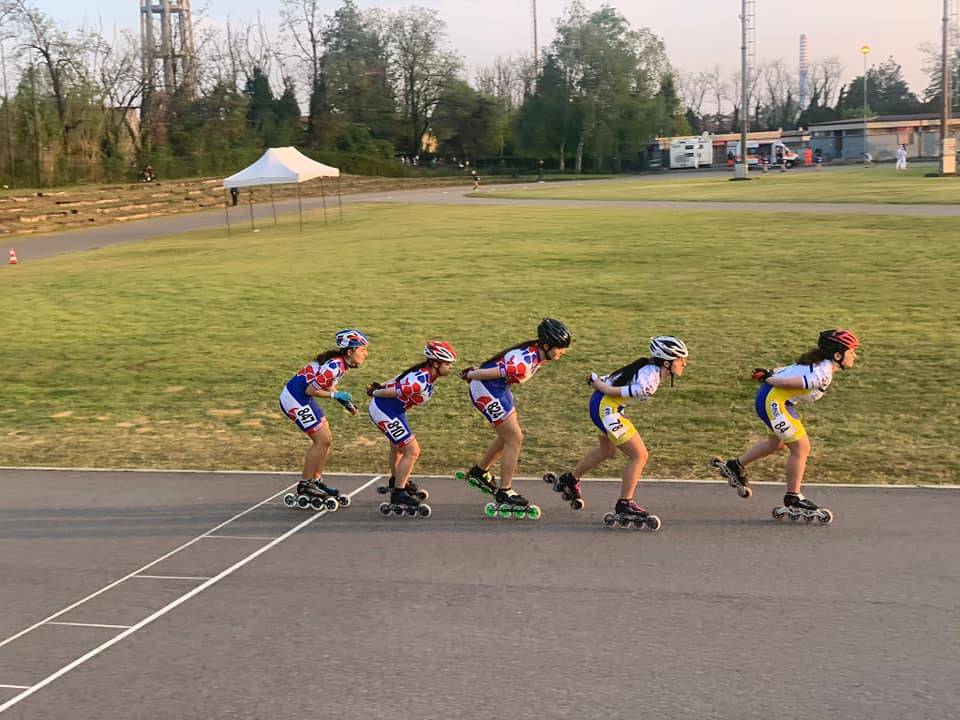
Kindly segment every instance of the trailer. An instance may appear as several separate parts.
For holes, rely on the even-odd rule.
[[[713,147],[712,142],[708,135],[696,137],[671,140],[669,154],[669,169],[694,169],[713,166]]]

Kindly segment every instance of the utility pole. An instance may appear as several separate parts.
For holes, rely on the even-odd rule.
[[[539,75],[539,53],[538,30],[537,7],[537,0],[531,0],[532,26],[532,50],[534,74],[534,85]]]
[[[949,58],[950,44],[949,40],[950,10],[950,0],[944,0],[943,5],[942,34],[942,55],[941,62],[942,84],[942,105],[940,125],[941,129],[941,152],[940,175],[954,175],[956,171],[956,141],[950,132],[949,127],[951,108],[951,70]]]
[[[871,50],[870,45],[865,44],[859,49],[863,56],[863,126],[863,145],[864,161],[866,164],[866,156],[868,152],[868,127],[867,123],[868,107],[868,80],[867,57]]]
[[[5,108],[8,164],[11,178],[11,187],[16,188],[16,166],[13,152],[12,129],[12,119],[10,108],[5,61],[5,53],[2,40],[0,40],[0,71],[2,71],[3,79],[4,106]]]
[[[748,180],[748,151],[747,140],[749,120],[748,100],[749,96],[748,88],[750,73],[749,57],[751,44],[755,43],[755,0],[741,0],[741,78],[740,126],[741,124],[739,162],[734,166],[734,180]]]

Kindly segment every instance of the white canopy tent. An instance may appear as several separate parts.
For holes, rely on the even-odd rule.
[[[246,168],[224,179],[222,185],[225,191],[234,188],[284,184],[298,184],[298,204],[300,215],[300,226],[302,230],[302,198],[299,184],[319,177],[321,181],[321,196],[323,205],[325,224],[327,220],[323,178],[336,177],[338,181],[338,200],[340,204],[340,216],[342,221],[342,200],[340,194],[340,170],[315,161],[299,152],[295,147],[270,148],[255,162]],[[253,225],[252,195],[250,201],[251,225]],[[274,204],[274,219],[276,224],[276,213]],[[271,188],[271,202],[273,202],[272,186]],[[229,214],[227,224],[229,233]]]

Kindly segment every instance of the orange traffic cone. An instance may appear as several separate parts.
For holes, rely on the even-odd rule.
[[[18,260],[14,249],[12,247],[9,251],[9,264],[14,265],[18,264]]]

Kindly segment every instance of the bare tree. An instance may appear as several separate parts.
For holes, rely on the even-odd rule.
[[[410,7],[397,12],[391,16],[389,38],[393,53],[395,80],[401,104],[402,114],[410,142],[409,151],[415,155],[419,153],[423,136],[428,131],[431,120],[445,90],[461,68],[460,58],[443,48],[446,26],[435,10],[416,7]]]
[[[707,87],[707,91],[712,101],[712,107],[715,114],[718,130],[721,126],[725,104],[731,97],[731,88],[729,82],[723,78],[719,65],[715,65],[713,68],[703,73],[705,83]],[[733,104],[735,110],[739,101],[739,92],[733,91]]]
[[[706,99],[711,90],[709,74],[704,72],[682,72],[677,74],[677,90],[683,102],[684,107],[689,110],[699,119],[703,117],[703,110]]]
[[[301,65],[309,91],[309,120],[308,135],[312,144],[319,146],[323,144],[329,119],[330,110],[327,94],[325,68],[326,56],[324,41],[324,36],[329,24],[329,18],[322,14],[320,8],[320,0],[284,0],[281,8],[282,30],[287,46],[292,50],[287,55]]]
[[[481,92],[500,101],[506,109],[513,109],[520,106],[528,90],[531,61],[527,56],[497,56],[492,66],[482,67],[477,71],[475,82],[477,89]]]
[[[816,100],[816,104],[822,107],[832,107],[836,104],[841,78],[844,68],[838,57],[830,57],[814,62],[809,71],[810,92],[811,102]]]

